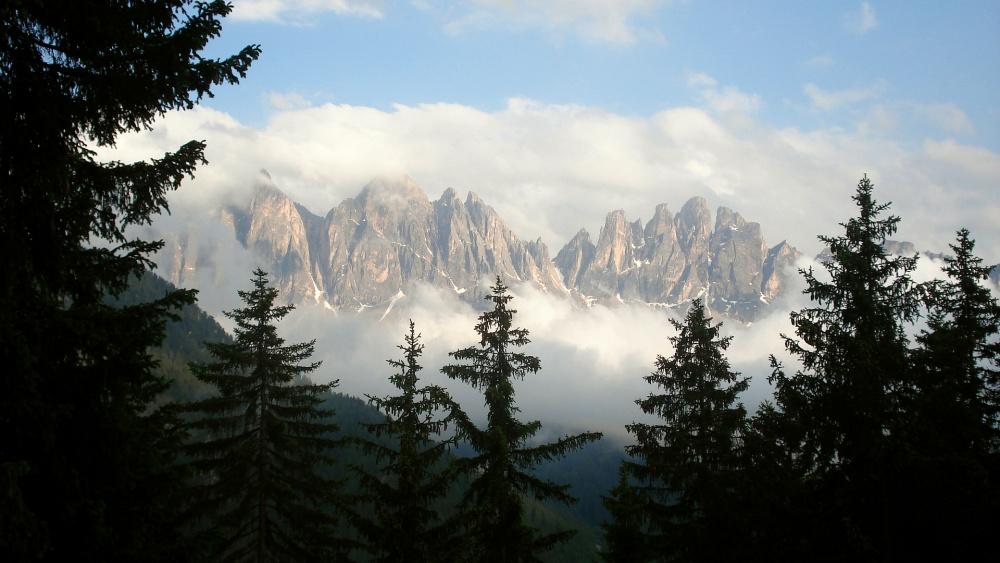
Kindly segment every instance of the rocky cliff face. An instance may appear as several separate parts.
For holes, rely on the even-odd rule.
[[[739,214],[725,207],[717,209],[714,226],[706,200],[692,197],[675,216],[664,203],[657,206],[651,219],[643,226],[639,220],[629,222],[621,210],[609,212],[595,246],[586,231],[581,231],[558,254],[555,261],[568,288],[584,303],[637,302],[659,307],[673,307],[703,296],[707,305],[715,312],[744,321],[752,321],[784,288],[783,271],[799,257],[799,252],[785,242],[767,249],[758,223],[748,222]]]
[[[569,294],[543,242],[518,240],[494,210],[470,192],[464,201],[451,188],[433,203],[409,177],[398,181],[379,179],[368,184],[356,197],[345,200],[322,217],[314,215],[279,191],[266,175],[261,177],[250,204],[245,208],[230,207],[222,212],[223,221],[232,226],[236,238],[266,265],[283,296],[293,303],[314,302],[332,309],[364,310],[369,309],[385,310],[404,297],[413,283],[426,282],[449,290],[477,305],[497,274],[508,283],[529,283],[543,291],[565,296]]]
[[[377,179],[321,217],[314,214],[284,195],[265,173],[261,175],[248,205],[224,208],[218,215],[234,236],[268,270],[284,298],[293,303],[315,303],[334,310],[387,312],[419,282],[441,287],[478,306],[497,274],[509,284],[527,283],[556,296],[573,298],[582,304],[642,303],[657,307],[675,307],[702,295],[713,312],[750,322],[784,289],[783,272],[800,254],[785,242],[769,249],[765,246],[759,225],[722,206],[713,217],[704,199],[691,198],[675,216],[665,204],[658,205],[648,223],[627,220],[623,211],[610,212],[595,243],[583,229],[552,258],[542,240],[522,241],[510,230],[496,211],[471,192],[463,199],[451,188],[433,202],[411,179]],[[198,248],[182,235],[170,236],[159,261],[168,278],[181,285],[198,266]]]

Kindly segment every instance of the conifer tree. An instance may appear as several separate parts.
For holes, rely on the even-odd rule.
[[[747,389],[749,380],[732,371],[724,353],[733,337],[719,337],[721,323],[712,326],[701,299],[695,299],[682,322],[670,320],[679,335],[669,338],[675,349],[671,357],[657,356],[655,372],[643,378],[660,390],[636,401],[644,413],[661,419],[657,424],[636,423],[626,426],[637,442],[625,448],[634,461],[624,461],[624,471],[638,483],[638,491],[642,498],[648,548],[650,557],[666,561],[724,561],[735,557],[741,548],[733,539],[736,512],[732,500],[736,488],[739,468],[739,440],[745,425],[746,411],[737,400],[739,394]]]
[[[954,454],[969,453],[983,459],[1000,448],[1000,429],[997,424],[1000,413],[1000,342],[996,337],[1000,328],[1000,305],[983,282],[988,279],[991,267],[982,265],[983,260],[974,255],[975,242],[966,228],[957,232],[957,242],[950,246],[955,255],[944,257],[947,280],[931,284],[928,288],[929,315],[926,328],[916,337],[920,348],[916,357],[920,367],[918,385],[922,409],[935,409],[929,422],[934,426],[923,429],[937,434],[935,448],[952,448]]]
[[[321,362],[309,362],[316,341],[288,344],[278,334],[274,324],[288,314],[294,306],[275,306],[278,290],[268,286],[267,274],[259,268],[253,272],[253,289],[238,292],[246,306],[224,313],[235,322],[233,343],[205,343],[215,362],[191,365],[196,377],[218,388],[218,395],[189,405],[189,411],[199,416],[188,424],[193,434],[203,439],[189,443],[185,450],[204,479],[193,488],[192,516],[204,518],[208,532],[219,536],[211,558],[236,561],[332,560],[342,557],[348,544],[335,538],[337,520],[330,508],[336,504],[338,483],[319,475],[321,467],[334,463],[329,451],[340,443],[329,436],[338,428],[328,420],[333,412],[319,408],[323,396],[338,383],[312,384],[305,377],[317,369]]]
[[[602,501],[611,519],[602,524],[604,534],[604,544],[601,551],[602,559],[610,563],[630,563],[650,560],[653,556],[647,551],[645,534],[648,528],[643,515],[644,502],[643,497],[623,464],[619,470],[619,479],[616,485]]]
[[[194,141],[147,163],[100,162],[91,147],[113,145],[120,134],[144,129],[165,112],[191,108],[217,85],[238,82],[260,51],[253,45],[228,58],[215,59],[202,56],[206,43],[220,34],[221,20],[231,9],[224,1],[140,0],[129,2],[8,0],[0,4],[0,253],[8,266],[0,269],[0,359],[5,375],[0,401],[0,484],[16,502],[0,502],[0,522],[15,522],[16,529],[5,528],[0,560],[11,550],[42,560],[176,560],[169,510],[175,476],[169,449],[176,420],[169,412],[150,408],[165,383],[155,378],[148,349],[160,340],[167,311],[193,299],[193,292],[178,292],[149,304],[114,309],[101,301],[106,295],[123,292],[129,277],[151,267],[148,256],[163,243],[134,239],[129,227],[146,224],[167,207],[166,196],[204,160],[204,143]]]
[[[853,198],[859,214],[843,224],[843,235],[818,237],[829,246],[830,256],[822,262],[830,281],[817,277],[811,269],[802,271],[813,306],[790,314],[798,338],[784,336],[786,349],[800,361],[802,367],[790,375],[772,358],[777,406],[788,420],[784,427],[796,429],[797,435],[787,441],[806,468],[806,477],[815,494],[811,502],[825,510],[811,528],[818,535],[810,540],[820,556],[836,559],[893,558],[892,528],[895,487],[899,482],[899,436],[902,424],[901,403],[911,385],[908,346],[904,325],[917,317],[919,301],[909,273],[915,268],[916,257],[892,256],[883,247],[887,238],[896,232],[900,217],[885,214],[890,204],[879,204],[873,197],[873,183],[865,176],[859,183]]]
[[[513,316],[517,311],[508,307],[512,297],[499,277],[487,298],[494,307],[480,315],[475,330],[480,337],[479,345],[458,350],[448,354],[460,363],[445,366],[441,369],[448,377],[465,382],[483,392],[487,415],[486,427],[480,429],[465,417],[459,419],[461,432],[476,454],[463,462],[472,479],[463,501],[470,535],[475,545],[473,558],[479,561],[496,562],[536,561],[538,553],[570,538],[574,532],[566,531],[544,535],[524,522],[521,495],[530,495],[540,500],[551,499],[567,503],[575,501],[567,492],[567,486],[536,478],[528,472],[540,462],[557,458],[600,438],[601,433],[589,432],[563,437],[552,443],[528,446],[528,442],[543,427],[539,421],[524,422],[518,421],[513,382],[540,370],[540,358],[513,350],[530,343],[527,329],[513,327]]]
[[[908,545],[918,545],[924,556],[944,558],[969,559],[992,548],[989,542],[1000,512],[1000,418],[1000,341],[996,338],[1000,327],[1000,306],[984,283],[990,271],[974,253],[975,243],[967,229],[960,229],[951,248],[955,255],[944,258],[947,280],[932,282],[927,288],[929,314],[926,328],[917,336],[915,392],[907,416],[908,443],[916,457],[907,469],[914,489],[924,491],[907,511]]]
[[[443,434],[449,427],[458,408],[446,390],[436,385],[419,386],[420,357],[424,347],[411,319],[403,345],[398,346],[403,354],[402,358],[386,360],[398,371],[389,378],[401,394],[384,397],[368,397],[370,403],[386,415],[386,421],[364,425],[373,438],[360,440],[364,452],[374,456],[381,469],[376,475],[359,469],[362,487],[367,491],[366,499],[374,506],[374,517],[368,518],[356,514],[353,524],[363,534],[367,549],[376,561],[402,562],[451,561],[461,559],[459,527],[455,519],[443,519],[439,506],[455,479],[454,468],[444,459],[454,439],[444,439]]]

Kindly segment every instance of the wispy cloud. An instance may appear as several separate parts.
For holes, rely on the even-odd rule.
[[[279,111],[285,111],[305,108],[311,105],[310,101],[306,97],[299,93],[295,92],[281,92],[271,91],[264,94],[265,98],[268,104],[272,108]]]
[[[968,116],[958,107],[950,103],[908,103],[909,108],[917,115],[929,121],[943,130],[954,133],[970,133],[975,130]]]
[[[690,73],[687,78],[688,86],[698,91],[700,100],[712,110],[719,113],[749,114],[754,112],[762,105],[759,95],[746,93],[732,86],[720,87],[714,78],[704,73]]]
[[[879,97],[885,90],[885,82],[876,82],[873,86],[836,90],[825,90],[812,83],[806,84],[803,88],[813,108],[821,110],[831,110],[863,101]]]
[[[858,10],[848,13],[845,17],[845,24],[848,30],[859,35],[864,34],[878,27],[879,23],[874,9],[868,1],[862,2]]]
[[[665,40],[661,32],[654,26],[643,25],[642,19],[651,15],[667,2],[663,0],[549,0],[541,2],[532,0],[474,0],[460,8],[449,2],[421,2],[423,9],[446,14],[445,30],[452,33],[461,33],[469,30],[499,26],[529,29],[558,34],[569,32],[588,40],[609,44],[630,45],[644,41],[661,42]]]
[[[383,2],[379,0],[233,0],[233,11],[230,17],[237,20],[258,21],[298,24],[308,24],[312,18],[323,13],[330,13],[371,18],[383,18]]]

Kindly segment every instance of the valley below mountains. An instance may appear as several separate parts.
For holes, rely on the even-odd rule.
[[[633,304],[657,308],[681,308],[701,296],[714,314],[747,323],[761,317],[787,287],[786,276],[801,253],[784,241],[768,247],[760,225],[725,207],[719,207],[713,216],[704,198],[692,197],[674,214],[666,204],[657,205],[649,221],[629,220],[621,209],[609,212],[596,240],[583,228],[553,256],[543,240],[521,240],[495,210],[471,191],[463,198],[450,187],[434,202],[409,177],[399,180],[377,179],[320,217],[284,194],[263,171],[246,203],[217,208],[212,216],[270,273],[285,300],[296,305],[310,304],[336,311],[370,312],[385,317],[421,282],[438,287],[478,307],[497,275],[514,288],[525,283],[539,291],[575,302],[580,306]],[[196,229],[163,234],[167,244],[157,257],[159,272],[175,285],[188,286],[210,258]]]

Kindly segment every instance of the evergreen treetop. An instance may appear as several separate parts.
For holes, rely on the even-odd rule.
[[[776,362],[773,376],[779,408],[798,421],[803,432],[803,452],[821,468],[836,464],[848,464],[879,451],[886,435],[898,421],[899,402],[909,383],[907,340],[903,325],[916,319],[919,309],[917,287],[909,275],[916,267],[916,257],[890,255],[884,248],[885,240],[896,232],[900,217],[885,214],[891,204],[879,204],[873,197],[873,183],[864,176],[852,197],[858,209],[858,215],[841,224],[845,232],[839,236],[818,236],[828,246],[831,254],[822,263],[830,278],[828,282],[815,275],[812,269],[800,270],[807,284],[805,292],[816,305],[789,314],[798,338],[783,336],[786,349],[800,361],[802,368],[790,377]]]
[[[541,462],[554,459],[601,437],[601,433],[589,432],[563,437],[552,443],[529,446],[529,441],[543,427],[539,421],[523,422],[517,418],[518,408],[515,401],[513,382],[540,370],[540,362],[537,357],[513,350],[529,343],[528,330],[512,326],[515,311],[508,306],[512,298],[499,276],[487,299],[494,307],[480,315],[475,329],[480,338],[480,344],[449,353],[458,363],[445,366],[441,369],[448,377],[466,382],[483,392],[487,415],[486,428],[479,428],[463,415],[458,421],[460,434],[473,448],[475,455],[462,461],[466,471],[473,477],[463,501],[472,538],[476,545],[476,559],[484,561],[537,561],[537,553],[571,537],[570,531],[543,535],[523,522],[521,495],[531,495],[538,499],[552,499],[567,503],[575,500],[567,492],[567,487],[532,476],[528,471]]]
[[[1000,506],[1000,458],[998,436],[1000,421],[1000,343],[997,338],[1000,321],[1000,306],[985,284],[989,270],[974,253],[975,244],[968,230],[960,229],[951,248],[954,254],[945,258],[945,280],[937,280],[927,285],[928,321],[917,337],[918,347],[913,352],[915,378],[912,396],[907,403],[905,442],[909,456],[906,471],[906,487],[925,492],[907,503],[901,527],[906,533],[898,543],[909,550],[900,558],[972,559],[992,548],[992,530],[996,528]]]
[[[201,415],[188,424],[198,440],[188,444],[186,451],[203,480],[194,487],[191,515],[205,520],[207,536],[218,535],[218,546],[211,546],[213,558],[236,561],[323,560],[342,558],[347,544],[336,537],[336,519],[330,508],[336,504],[338,483],[321,476],[318,470],[334,461],[329,451],[340,443],[330,436],[338,427],[327,420],[333,413],[318,407],[323,395],[338,384],[310,384],[305,376],[318,368],[320,362],[309,362],[316,341],[288,344],[278,335],[275,323],[289,313],[294,307],[274,305],[279,291],[269,286],[266,273],[259,269],[254,270],[251,291],[238,291],[246,306],[224,313],[236,323],[233,343],[205,343],[216,362],[191,365],[198,378],[218,388],[218,395],[190,404],[190,412]]]
[[[695,299],[682,322],[670,319],[678,334],[669,339],[675,350],[670,357],[657,356],[655,371],[643,379],[659,388],[636,402],[645,414],[657,417],[661,422],[654,424],[634,423],[626,427],[637,441],[625,450],[635,461],[624,461],[625,472],[636,481],[635,486],[642,498],[647,542],[652,554],[665,560],[692,561],[724,560],[735,553],[726,551],[735,545],[725,539],[735,514],[732,498],[736,489],[739,466],[739,444],[745,425],[746,412],[737,397],[748,388],[749,379],[732,371],[724,353],[733,337],[720,337],[721,323],[712,325],[701,299]]]
[[[822,262],[830,281],[817,277],[812,270],[800,270],[808,284],[805,292],[815,305],[790,314],[797,338],[783,336],[786,348],[802,365],[791,375],[772,357],[776,404],[784,419],[779,426],[789,433],[782,440],[792,450],[807,486],[812,490],[813,518],[807,529],[812,536],[802,541],[813,544],[814,551],[832,559],[892,559],[897,550],[895,528],[907,496],[902,478],[905,455],[900,437],[906,432],[905,404],[914,384],[905,325],[913,321],[919,313],[918,288],[909,275],[915,269],[917,256],[894,256],[883,247],[887,238],[896,232],[900,218],[886,213],[890,205],[878,203],[873,196],[873,183],[865,176],[859,183],[853,197],[858,214],[843,224],[843,235],[818,237],[830,247],[830,257]]]
[[[458,533],[460,527],[455,518],[443,519],[439,505],[454,482],[456,473],[445,457],[455,438],[446,439],[444,435],[459,409],[446,390],[436,385],[419,386],[420,357],[424,348],[412,319],[401,349],[403,358],[386,360],[397,371],[388,379],[401,392],[396,396],[379,397],[367,396],[370,403],[386,415],[386,421],[363,424],[374,439],[360,439],[363,452],[374,456],[381,469],[376,475],[359,469],[362,487],[367,491],[366,499],[374,506],[374,518],[355,515],[355,524],[367,541],[367,548],[377,561],[412,562],[459,559],[462,543]]]
[[[1000,429],[997,425],[1000,418],[1000,342],[996,337],[1000,329],[1000,304],[983,282],[988,279],[991,268],[983,265],[983,260],[974,254],[975,242],[965,228],[958,230],[955,244],[949,245],[955,255],[945,257],[944,272],[949,279],[929,284],[928,289],[929,312],[927,326],[917,337],[918,345],[917,361],[921,369],[919,386],[926,408],[950,410],[952,414],[936,413],[948,419],[938,421],[940,428],[953,435],[942,438],[940,446],[972,450],[980,457],[1000,449]]]

